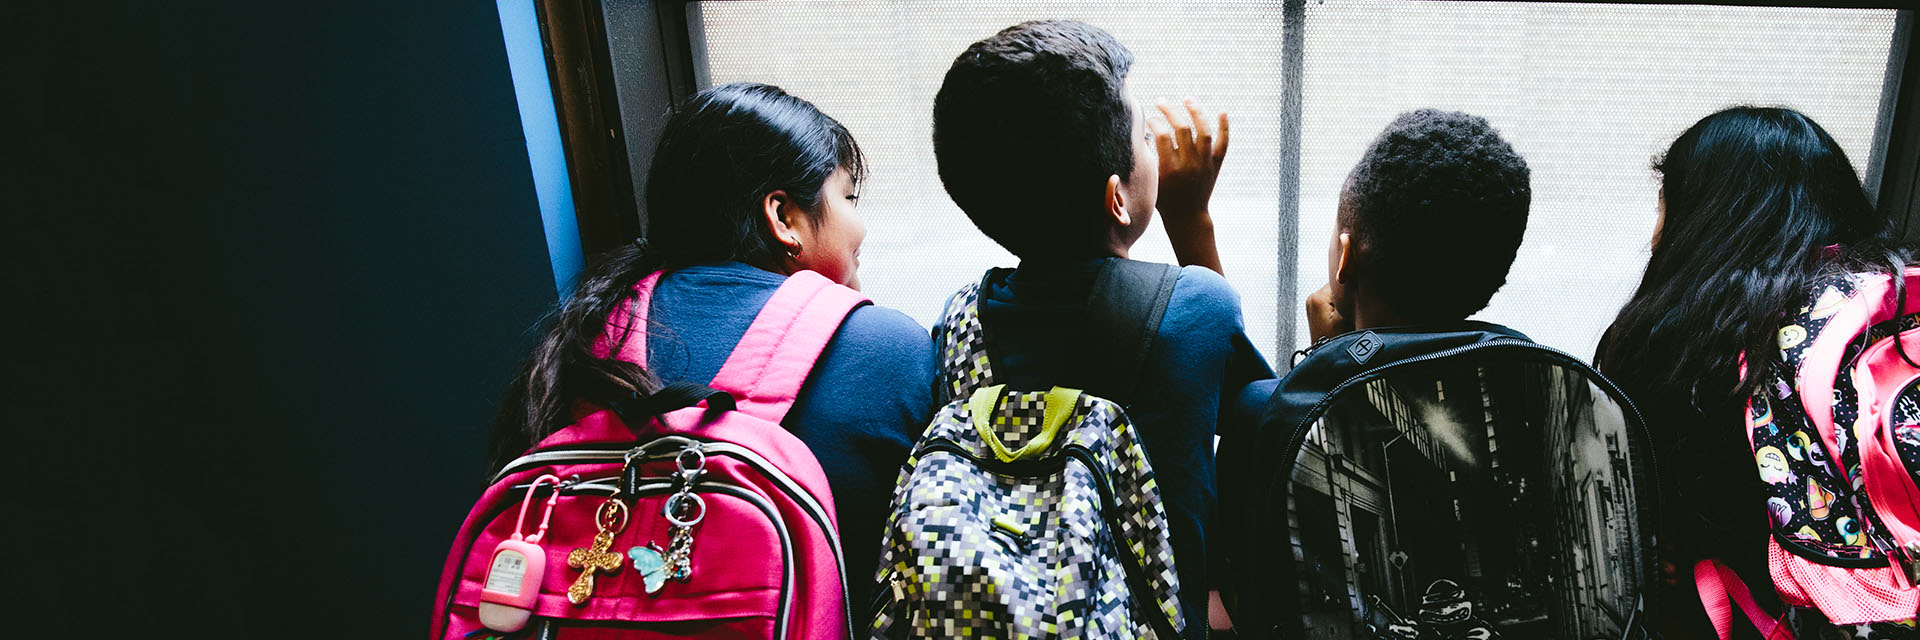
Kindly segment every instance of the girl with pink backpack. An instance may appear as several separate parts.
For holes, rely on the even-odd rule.
[[[669,116],[648,176],[646,238],[600,257],[553,316],[506,399],[496,427],[492,481],[462,527],[447,558],[431,638],[639,638],[705,635],[775,638],[840,638],[867,607],[875,553],[894,477],[930,413],[934,361],[928,332],[902,313],[869,305],[857,289],[857,256],[865,232],[854,206],[865,163],[849,131],[809,103],[766,84],[735,83],[704,90]]]
[[[1684,132],[1655,164],[1662,178],[1661,210],[1644,279],[1601,341],[1595,364],[1633,397],[1650,423],[1666,485],[1661,546],[1664,595],[1657,609],[1664,638],[1913,638],[1920,597],[1913,556],[1920,551],[1915,511],[1920,511],[1920,438],[1903,436],[1920,420],[1920,336],[1911,331],[1920,302],[1906,290],[1920,284],[1920,271],[1906,269],[1907,250],[1897,244],[1894,222],[1875,209],[1839,144],[1813,121],[1791,109],[1738,107],[1711,114]]]

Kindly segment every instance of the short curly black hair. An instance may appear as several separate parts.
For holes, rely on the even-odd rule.
[[[1483,118],[1465,113],[1423,109],[1400,114],[1373,142],[1349,176],[1341,197],[1339,224],[1352,234],[1351,242],[1368,260],[1368,282],[1397,313],[1417,321],[1460,320],[1484,308],[1506,279],[1524,235],[1531,196],[1529,168],[1522,156]]]
[[[1134,56],[1107,31],[1076,21],[1035,21],[1014,25],[968,47],[955,59],[935,97],[932,123],[933,145],[939,174],[950,197],[984,233],[1017,256],[1077,254],[1097,252],[1102,231],[1098,207],[1109,175],[1127,180],[1133,169],[1134,115],[1123,88]]]

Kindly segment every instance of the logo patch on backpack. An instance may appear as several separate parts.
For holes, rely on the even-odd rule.
[[[1362,334],[1351,344],[1347,350],[1357,363],[1364,364],[1380,351],[1383,343],[1374,332],[1368,331]]]

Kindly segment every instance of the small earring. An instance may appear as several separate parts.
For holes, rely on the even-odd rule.
[[[802,244],[796,241],[792,246],[788,248],[787,253],[790,258],[797,258],[803,250]]]

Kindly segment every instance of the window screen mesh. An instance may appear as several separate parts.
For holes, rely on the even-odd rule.
[[[952,58],[970,43],[1024,19],[1080,19],[1110,30],[1137,55],[1128,88],[1137,101],[1190,96],[1233,117],[1233,146],[1212,207],[1228,278],[1240,293],[1250,338],[1277,361],[1306,339],[1300,299],[1326,282],[1325,253],[1341,182],[1372,138],[1400,111],[1422,107],[1465,110],[1488,118],[1526,157],[1533,171],[1534,198],[1528,233],[1507,285],[1477,317],[1515,327],[1545,343],[1584,357],[1639,279],[1656,213],[1657,182],[1649,169],[1651,158],[1685,127],[1718,108],[1738,104],[1786,105],[1804,111],[1834,134],[1863,174],[1872,159],[1895,11],[1548,3],[1315,0],[1306,5],[1298,212],[1280,210],[1284,44],[1281,2],[816,2],[772,0],[700,2],[694,9],[705,82],[746,80],[776,84],[818,105],[853,130],[873,167],[859,206],[868,228],[860,277],[869,296],[930,326],[946,296],[989,266],[1011,266],[1016,260],[978,232],[941,189],[930,147],[931,101]],[[1157,221],[1134,257],[1171,262],[1171,251]],[[1283,252],[1279,215],[1298,216],[1298,245]],[[1282,314],[1293,314],[1297,335],[1278,335]]]
[[[1127,85],[1135,99],[1150,105],[1155,97],[1197,97],[1208,109],[1229,111],[1233,119],[1232,147],[1212,204],[1225,270],[1241,296],[1251,339],[1268,351],[1276,336],[1277,185],[1280,108],[1281,19],[1278,2],[719,2],[700,3],[710,82],[749,80],[776,84],[814,103],[851,129],[871,161],[871,178],[862,191],[859,209],[868,231],[861,257],[862,288],[878,303],[901,310],[930,326],[947,296],[991,266],[1014,266],[1015,259],[980,233],[945,194],[936,171],[931,144],[932,100],[949,65],[967,45],[1023,20],[1059,18],[1084,20],[1114,33],[1137,57]],[[1157,221],[1132,254],[1139,259],[1172,262],[1172,251]]]
[[[1421,107],[1461,110],[1487,117],[1530,163],[1533,194],[1527,233],[1507,283],[1477,318],[1511,326],[1550,346],[1589,358],[1601,333],[1639,282],[1657,212],[1658,181],[1650,169],[1652,158],[1692,123],[1718,109],[1739,104],[1790,106],[1807,114],[1836,137],[1863,176],[1872,152],[1895,11],[1548,3],[1331,1],[1306,5],[1299,270],[1301,297],[1326,281],[1326,254],[1341,184],[1372,138],[1400,112]],[[1298,343],[1306,344],[1304,314],[1297,303],[1289,312],[1300,314]]]

